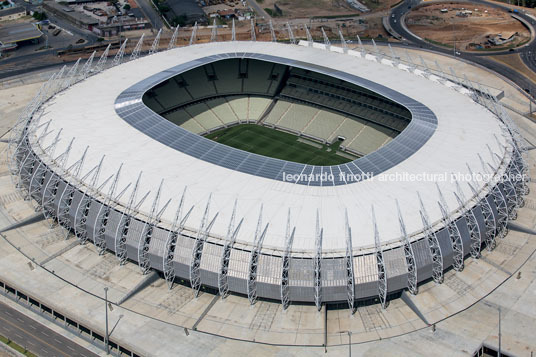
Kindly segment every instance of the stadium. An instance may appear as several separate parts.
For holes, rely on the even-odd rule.
[[[103,61],[92,69],[90,60],[82,69],[59,74],[46,84],[12,132],[9,149],[10,170],[18,187],[49,220],[74,233],[81,243],[94,244],[100,254],[114,254],[121,263],[135,262],[144,274],[154,269],[172,288],[174,283],[190,285],[195,296],[202,288],[225,297],[232,293],[247,298],[252,306],[259,299],[280,301],[285,310],[291,303],[313,303],[320,310],[322,305],[346,303],[352,312],[359,301],[379,301],[383,307],[404,290],[417,295],[419,284],[432,280],[440,285],[447,270],[462,271],[465,258],[478,258],[482,249],[493,249],[496,240],[505,237],[529,188],[524,144],[515,125],[492,94],[454,76],[432,74],[392,58],[338,46],[301,41],[297,45],[240,41],[199,44],[152,54],[120,64],[122,52],[112,66],[103,71]]]

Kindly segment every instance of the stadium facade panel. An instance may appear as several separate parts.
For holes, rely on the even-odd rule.
[[[465,257],[478,257],[481,248],[493,248],[495,239],[507,233],[507,220],[514,219],[526,192],[526,167],[516,129],[495,102],[444,78],[435,77],[361,52],[333,53],[327,49],[271,43],[237,42],[197,45],[156,54],[116,66],[66,88],[54,83],[59,89],[51,99],[40,101],[17,126],[10,144],[12,171],[21,190],[35,201],[47,216],[75,234],[82,243],[95,243],[100,253],[111,252],[122,261],[135,261],[144,273],[154,268],[171,284],[176,280],[189,281],[196,295],[202,286],[218,289],[222,297],[231,292],[246,295],[252,304],[259,298],[281,300],[285,308],[289,302],[313,302],[319,307],[324,303],[348,301],[351,307],[359,299],[379,298],[383,305],[390,294],[406,289],[416,294],[418,283],[432,278],[440,284],[445,269],[462,270]],[[167,121],[143,105],[142,96],[156,84],[181,72],[223,58],[252,58],[305,68],[364,86],[407,107],[413,116],[409,125],[388,144],[373,153],[354,161],[354,169],[369,166],[374,178],[350,183],[305,185],[301,182],[283,182],[278,175],[287,162],[261,157],[256,158],[282,165],[275,175],[259,175],[260,162],[242,170],[242,160],[226,167],[202,155],[213,151],[215,161],[233,153],[248,159],[252,154],[222,147]],[[424,173],[487,175],[484,181],[379,181],[379,173],[406,175]],[[305,171],[307,165],[289,165]],[[390,149],[398,155],[382,155]],[[312,171],[326,169],[317,165]]]

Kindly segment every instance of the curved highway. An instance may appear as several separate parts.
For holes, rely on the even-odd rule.
[[[505,51],[489,53],[456,52],[456,56],[481,65],[498,73],[514,82],[529,94],[533,84],[525,76],[509,67],[488,58],[485,56],[505,54],[519,53],[522,59],[529,68],[536,73],[536,42],[533,38],[530,43],[521,48],[510,51]],[[450,55],[454,55],[454,50],[436,46],[416,36],[407,30],[402,21],[405,15],[414,7],[421,2],[418,0],[406,0],[391,11],[389,18],[389,23],[393,30],[403,37],[402,43],[406,45],[412,44],[420,48],[427,49]],[[484,5],[495,8],[499,8],[508,11],[508,7],[502,5],[481,0],[472,0],[471,3]],[[536,25],[536,20],[521,12],[515,14],[522,18],[533,26]]]

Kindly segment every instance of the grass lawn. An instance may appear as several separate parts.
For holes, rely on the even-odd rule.
[[[18,345],[12,341],[0,335],[0,343],[4,343],[9,346],[13,349],[17,351],[26,356],[31,357],[36,357],[38,356],[26,350],[21,346]]]
[[[217,142],[252,153],[284,160],[307,164],[324,166],[342,164],[353,160],[337,155],[336,153],[340,145],[339,141],[330,146],[325,144],[320,148],[299,141],[297,136],[266,127],[253,124],[243,124],[209,133],[206,137]]]

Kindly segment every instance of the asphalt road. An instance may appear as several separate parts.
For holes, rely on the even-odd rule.
[[[527,65],[532,71],[536,72],[536,59],[534,58],[536,54],[536,41],[532,41],[529,45],[513,51],[507,51],[491,53],[476,53],[459,52],[458,57],[468,60],[486,67],[500,74],[514,82],[526,91],[530,91],[532,84],[524,75],[508,67],[490,59],[485,56],[516,53],[520,53],[521,57]],[[453,50],[433,45],[426,41],[420,39],[405,29],[402,25],[402,17],[412,9],[416,5],[421,2],[418,0],[406,0],[404,3],[392,10],[389,19],[390,26],[399,34],[404,38],[403,43],[411,44],[420,48],[429,49],[438,52],[453,55]],[[472,0],[471,3],[480,4],[496,8],[508,9],[507,7],[481,0]],[[536,21],[522,13],[518,13],[517,15],[534,25]]]
[[[79,356],[84,357],[97,357],[97,355],[39,323],[33,320],[16,310],[0,302],[0,334],[37,355],[41,357],[59,357],[63,356],[68,357]]]
[[[153,8],[151,4],[151,0],[135,0],[141,10],[145,16],[151,23],[154,29],[160,29],[164,27],[164,24],[158,12]]]
[[[258,4],[256,0],[247,0],[248,6],[249,4],[258,15],[260,17],[262,17],[266,19],[270,19],[271,18],[267,12],[263,9],[263,7]]]

